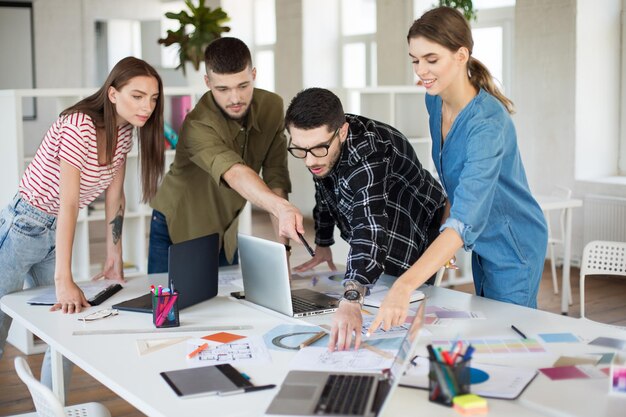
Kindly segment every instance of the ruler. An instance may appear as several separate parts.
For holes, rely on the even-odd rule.
[[[247,325],[242,325],[238,326],[208,326],[186,327],[156,328],[132,329],[112,329],[90,330],[78,330],[73,332],[73,336],[94,335],[132,334],[143,333],[173,333],[184,332],[207,331],[243,330],[253,329],[253,326]]]

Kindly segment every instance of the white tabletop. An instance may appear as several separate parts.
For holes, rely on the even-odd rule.
[[[254,416],[263,414],[278,389],[225,397],[203,397],[183,400],[178,398],[159,376],[159,372],[188,367],[185,359],[186,345],[182,343],[142,356],[137,353],[136,340],[159,337],[154,334],[131,334],[72,336],[75,330],[152,328],[151,315],[121,311],[119,316],[84,324],[77,320],[77,316],[48,312],[46,307],[30,306],[25,303],[37,289],[5,296],[1,301],[2,309],[12,317],[145,414],[152,416],[187,416],[213,414],[223,416]],[[604,325],[502,303],[442,288],[429,287],[424,289],[430,305],[482,312],[487,318],[483,320],[458,321],[447,326],[427,326],[436,338],[471,337],[516,337],[509,327],[512,323],[532,337],[538,333],[571,332],[588,341],[600,335],[626,339],[626,332]],[[490,415],[523,416],[555,415],[562,416],[622,416],[626,405],[626,397],[608,397],[608,378],[590,380],[552,381],[540,373],[517,401],[489,399]],[[225,296],[218,297],[182,311],[180,315],[181,327],[201,326],[252,325],[253,329],[231,331],[242,335],[262,335],[280,323],[293,323],[295,319],[271,313]],[[407,410],[419,410],[423,416],[457,416],[452,409],[428,402],[426,391],[399,387],[394,394],[384,416],[406,415]],[[287,372],[292,352],[271,350],[272,363],[236,367],[251,376],[254,384],[280,384]],[[535,368],[551,366],[559,355],[608,351],[612,349],[590,346],[585,343],[544,344],[549,353],[522,357],[514,365]],[[129,279],[128,285],[96,310],[146,292],[148,277]],[[330,322],[331,315],[313,317],[312,322]],[[420,349],[424,351],[432,336],[420,340]],[[494,356],[489,363],[507,362]],[[194,332],[193,336],[202,336],[213,332]],[[230,289],[221,288],[220,292],[227,293]],[[187,333],[169,333],[173,336]],[[305,282],[299,286],[311,285]]]

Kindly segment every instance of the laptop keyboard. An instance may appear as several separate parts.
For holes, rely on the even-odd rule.
[[[306,312],[316,310],[320,308],[318,304],[310,302],[301,298],[297,297],[292,297],[292,301],[293,311],[296,313]]]
[[[370,390],[376,377],[369,375],[330,375],[327,380],[315,410],[315,414],[330,415],[336,414],[351,415],[363,415]]]

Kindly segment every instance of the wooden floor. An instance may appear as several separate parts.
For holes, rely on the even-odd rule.
[[[616,278],[588,279],[586,289],[588,302],[586,307],[588,318],[626,327],[626,281]],[[111,412],[113,417],[132,417],[144,415],[77,367],[75,367],[67,400],[67,404],[73,404],[94,401],[103,403]],[[33,411],[34,409],[29,393],[16,375],[13,366],[13,358],[21,353],[11,345],[7,344],[4,356],[0,360],[0,416],[4,416]],[[538,299],[538,309],[560,314],[560,295],[553,294],[549,263],[546,263]],[[271,238],[272,234],[266,215],[255,212],[253,216],[254,235]],[[572,268],[571,273],[573,304],[570,308],[570,316],[579,317],[579,302],[578,269]],[[308,256],[301,245],[293,245],[292,266],[306,260]],[[43,354],[29,355],[27,359],[36,377],[39,375]],[[472,293],[474,288],[470,285],[462,285],[455,289],[462,291]],[[314,236],[312,224],[306,223],[307,235]]]

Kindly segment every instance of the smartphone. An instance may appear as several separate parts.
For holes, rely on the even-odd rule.
[[[230,293],[231,296],[237,299],[245,299],[245,296],[244,291],[235,291]]]

